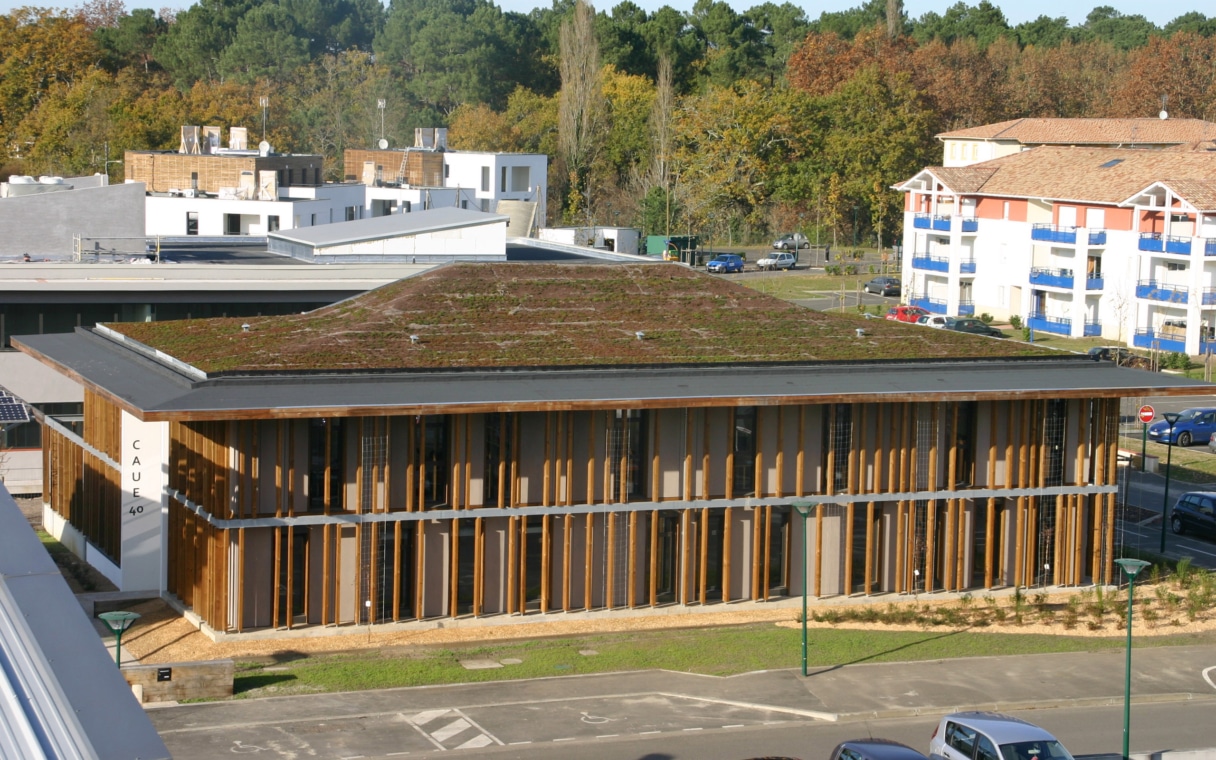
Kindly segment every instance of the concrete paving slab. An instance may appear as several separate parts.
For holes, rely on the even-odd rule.
[[[461,666],[468,670],[494,669],[504,667],[501,663],[497,661],[488,659],[472,659],[470,660],[459,660]]]

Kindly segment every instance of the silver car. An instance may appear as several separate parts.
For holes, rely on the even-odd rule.
[[[929,752],[931,760],[1072,760],[1072,756],[1057,739],[1045,730],[1019,718],[995,712],[958,712],[943,717],[931,738]]]

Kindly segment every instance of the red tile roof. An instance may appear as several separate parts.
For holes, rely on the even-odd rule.
[[[1216,139],[1216,123],[1195,119],[1130,118],[1126,119],[1100,118],[1024,118],[937,134],[938,139],[950,139],[963,138],[1015,142],[1025,145],[1102,145],[1130,147],[1136,145],[1167,145]]]

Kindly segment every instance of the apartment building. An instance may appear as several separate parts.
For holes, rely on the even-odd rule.
[[[929,167],[895,188],[905,193],[903,256],[906,289],[911,302],[936,313],[1018,316],[1034,330],[1076,337],[1093,336],[1138,347],[1201,354],[1211,350],[1216,313],[1216,143],[1206,142],[1160,149],[1043,146],[967,166]]]

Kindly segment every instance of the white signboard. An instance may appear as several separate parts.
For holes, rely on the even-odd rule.
[[[167,515],[167,501],[165,495],[167,460],[168,422],[143,422],[124,411],[122,415],[121,486],[122,492],[121,511],[122,537],[120,566],[123,590],[159,590],[163,588],[161,571],[164,534],[163,528]]]

